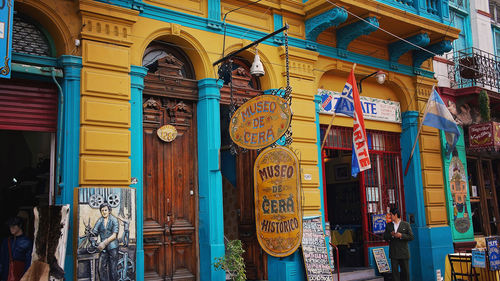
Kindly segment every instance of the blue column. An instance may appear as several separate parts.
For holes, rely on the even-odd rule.
[[[451,230],[449,226],[443,227],[428,227],[426,223],[425,206],[423,192],[422,171],[419,144],[417,143],[410,165],[407,175],[404,176],[405,200],[407,214],[407,218],[410,222],[416,239],[410,243],[411,259],[410,257],[411,275],[413,280],[436,280],[436,270],[440,269],[443,276],[445,271],[445,258],[447,253],[453,252],[453,248]],[[402,114],[402,131],[401,136],[402,160],[403,160],[402,167],[405,169],[414,142],[418,132],[418,121],[419,113],[414,111],[407,111]]]
[[[61,192],[56,199],[56,204],[70,204],[69,227],[66,254],[65,264],[64,268],[65,272],[65,277],[68,281],[73,279],[74,254],[73,251],[73,212],[75,207],[73,204],[73,197],[74,191],[79,185],[79,159],[80,115],[80,88],[82,61],[81,57],[62,55],[57,63],[63,68],[64,74],[64,78],[61,86],[63,90],[63,106],[64,110],[63,120],[58,120],[58,122],[63,122],[62,126],[63,134],[61,146],[63,146],[61,158]]]
[[[208,18],[215,21],[221,21],[221,13],[220,0],[208,0]]]
[[[139,281],[144,279],[144,261],[143,238],[143,137],[142,114],[142,92],[144,88],[144,78],[147,73],[147,68],[132,65],[130,74],[131,78],[131,98],[130,102],[131,106],[131,157],[131,176],[137,180],[137,183],[131,185],[131,187],[136,189],[136,232],[137,238],[136,261],[136,278]]]
[[[216,257],[221,257],[225,255],[224,240],[223,210],[222,177],[219,164],[221,142],[220,115],[220,90],[223,81],[218,81],[212,78],[207,78],[198,81],[199,101],[197,107],[198,147],[199,203],[199,235],[200,257],[200,280],[205,281],[225,280],[225,271],[215,271],[213,264]]]
[[[305,281],[306,277],[305,270],[303,259],[300,248],[291,255],[286,257],[279,258],[268,255],[268,281]],[[264,94],[270,94],[274,93],[280,96],[284,95],[284,90],[277,91],[275,89],[264,90]],[[285,142],[282,138],[280,145]]]

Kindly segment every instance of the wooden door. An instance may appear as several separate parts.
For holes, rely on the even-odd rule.
[[[196,115],[195,102],[167,97],[152,96],[144,95],[143,116],[144,194],[144,242],[145,264],[145,280],[196,280],[198,275],[197,220],[197,203],[196,199],[198,195],[197,176]],[[176,127],[179,135],[171,142],[164,142],[157,135],[157,129],[166,124],[170,124]]]
[[[256,234],[254,188],[253,167],[258,154],[256,150],[250,150],[244,152],[240,151],[237,156],[236,164],[237,182],[237,188],[239,188],[240,213],[239,224],[239,238],[242,242],[245,251],[244,256],[246,267],[246,276],[248,280],[267,280],[267,255],[260,246]]]

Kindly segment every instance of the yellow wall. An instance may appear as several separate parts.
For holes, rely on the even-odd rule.
[[[139,12],[89,0],[67,1],[51,1],[17,0],[15,8],[39,21],[51,34],[56,46],[58,55],[81,55],[83,60],[81,91],[80,186],[128,186],[130,182],[130,73],[130,65],[142,65],[142,57],[147,46],[155,39],[174,43],[186,52],[195,67],[196,79],[216,78],[216,69],[211,64],[222,56],[223,39],[222,35],[138,16]],[[318,88],[340,91],[343,86],[353,63],[321,56],[316,52],[290,47],[290,82],[293,89],[292,107],[294,114],[292,123],[294,135],[293,149],[297,151],[301,164],[303,174],[311,174],[312,180],[301,180],[304,196],[304,215],[319,214],[321,202],[320,197],[317,143],[315,121],[316,116],[314,100]],[[313,1],[303,6],[301,1],[263,1],[259,5],[234,12],[227,18],[226,22],[270,33],[274,27],[272,13],[280,14],[290,25],[290,37],[305,38],[305,19],[323,11],[326,7],[318,1]],[[426,211],[429,226],[446,224],[443,187],[438,130],[424,128],[420,141]],[[363,94],[373,97],[400,101],[402,112],[409,110],[422,110],[434,80],[420,77],[410,77],[390,72],[384,85],[378,85],[370,78],[363,83]],[[258,48],[267,74],[261,80],[263,90],[286,86],[285,71],[285,48],[260,44]],[[207,1],[198,0],[180,1],[145,0],[147,3],[203,17],[207,16]],[[387,59],[387,50],[374,40],[359,38],[350,47],[361,53],[377,50],[374,57]],[[397,132],[401,131],[400,125],[367,120],[367,128]],[[226,37],[226,53],[238,49],[251,42],[242,38]],[[235,0],[223,0],[220,5],[222,14],[242,3]],[[356,69],[358,78],[378,70],[359,64]],[[319,36],[318,42],[335,42],[334,33],[328,30]],[[333,124],[341,126],[353,126],[350,119],[338,116]],[[253,49],[240,54],[249,61],[253,61]],[[328,124],[329,116],[321,115],[320,124]],[[82,39],[81,48],[74,45],[74,39]],[[436,22],[433,31],[440,32],[440,25]],[[409,59],[403,55],[401,62]],[[426,67],[432,66],[426,61]]]

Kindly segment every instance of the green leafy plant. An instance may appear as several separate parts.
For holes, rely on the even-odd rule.
[[[480,115],[483,121],[486,122],[490,121],[491,120],[490,109],[490,102],[489,97],[486,91],[485,90],[481,90],[479,94],[479,107]]]
[[[216,270],[225,270],[229,276],[231,280],[236,281],[246,281],[246,276],[245,265],[243,256],[244,250],[242,246],[242,242],[239,240],[232,240],[227,242],[226,247],[226,253],[224,257],[219,257],[215,258],[214,266]]]

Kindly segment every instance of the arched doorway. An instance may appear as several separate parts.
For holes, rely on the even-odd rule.
[[[267,280],[267,255],[260,246],[256,237],[253,170],[254,164],[258,154],[258,150],[245,150],[236,148],[237,154],[231,155],[231,142],[228,129],[232,105],[238,107],[248,100],[262,93],[259,80],[250,75],[248,62],[242,58],[233,58],[232,67],[228,64],[221,66],[231,68],[232,86],[228,83],[229,77],[225,77],[225,84],[221,91],[221,136],[222,144],[221,148],[223,187],[224,221],[224,234],[227,240],[241,239],[245,251],[244,255],[246,270],[246,276],[248,280]]]
[[[198,91],[193,69],[188,58],[183,51],[172,44],[161,42],[153,42],[146,50],[143,60],[143,66],[149,69],[144,81],[143,102],[143,161],[144,181],[143,194],[144,226],[145,280],[196,280],[198,275],[198,192],[196,106]],[[166,125],[176,128],[177,135],[173,140],[165,141],[158,136],[158,129]]]

